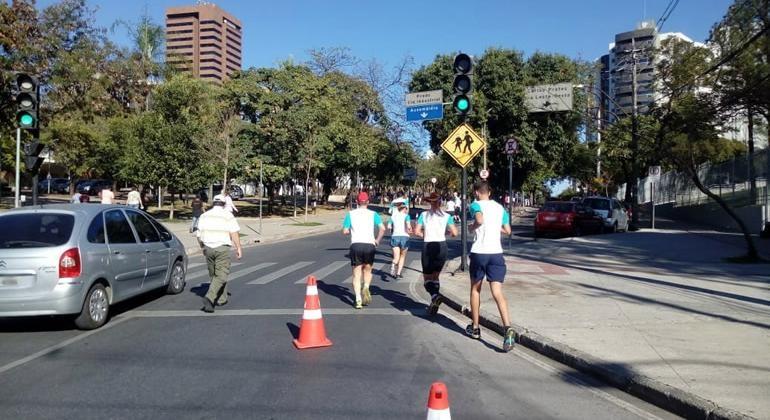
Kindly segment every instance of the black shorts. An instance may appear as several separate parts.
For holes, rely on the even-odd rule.
[[[353,243],[350,247],[349,254],[352,266],[366,265],[370,265],[374,264],[375,248],[374,244],[357,243]]]
[[[446,242],[425,242],[423,248],[421,261],[422,263],[422,270],[424,274],[431,274],[440,272],[443,268],[446,262],[448,250]]]

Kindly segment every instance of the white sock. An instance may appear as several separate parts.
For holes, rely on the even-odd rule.
[[[358,302],[362,300],[361,295],[360,291],[359,293],[358,291],[355,295],[356,302]]]

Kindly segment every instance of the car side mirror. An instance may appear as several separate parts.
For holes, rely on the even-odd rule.
[[[172,240],[173,237],[172,236],[169,232],[161,232],[161,239],[164,243],[165,242]]]

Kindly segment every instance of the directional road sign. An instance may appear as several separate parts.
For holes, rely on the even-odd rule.
[[[443,118],[443,106],[440,102],[436,104],[417,105],[406,108],[406,116],[407,121],[439,120]]]
[[[442,144],[442,149],[450,155],[461,167],[465,167],[478,153],[486,147],[486,141],[480,136],[468,125],[464,123],[457,127],[445,140]]]
[[[408,93],[406,95],[405,103],[406,107],[412,107],[418,105],[434,104],[443,102],[443,90],[439,90],[425,91],[420,92]]]
[[[531,113],[544,112],[567,111],[572,109],[573,105],[573,87],[571,83],[561,83],[557,84],[531,86],[526,88],[526,96],[525,103]]]
[[[507,155],[513,155],[517,153],[518,149],[518,142],[516,138],[510,138],[506,141],[505,150],[505,151]]]

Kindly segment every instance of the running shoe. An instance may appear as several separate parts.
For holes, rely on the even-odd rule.
[[[404,279],[403,278],[402,274],[398,274],[397,273],[396,278],[400,280],[400,279]]]
[[[360,300],[356,300],[355,305],[355,309],[362,309],[363,306],[361,301]]]
[[[371,302],[372,301],[370,292],[368,288],[364,288],[363,293],[363,297],[362,295],[363,300],[363,302],[362,300],[363,305],[368,306]]]
[[[466,328],[466,334],[468,334],[471,338],[476,339],[480,339],[480,328],[473,328],[473,324],[469,324]]]
[[[442,299],[441,295],[436,294],[431,300],[431,302],[428,307],[428,313],[431,317],[432,316],[436,315],[439,309],[439,305],[442,303]]]
[[[514,330],[510,327],[508,327],[505,333],[504,338],[503,345],[503,349],[505,352],[509,352],[513,349],[515,340],[515,334]]]

